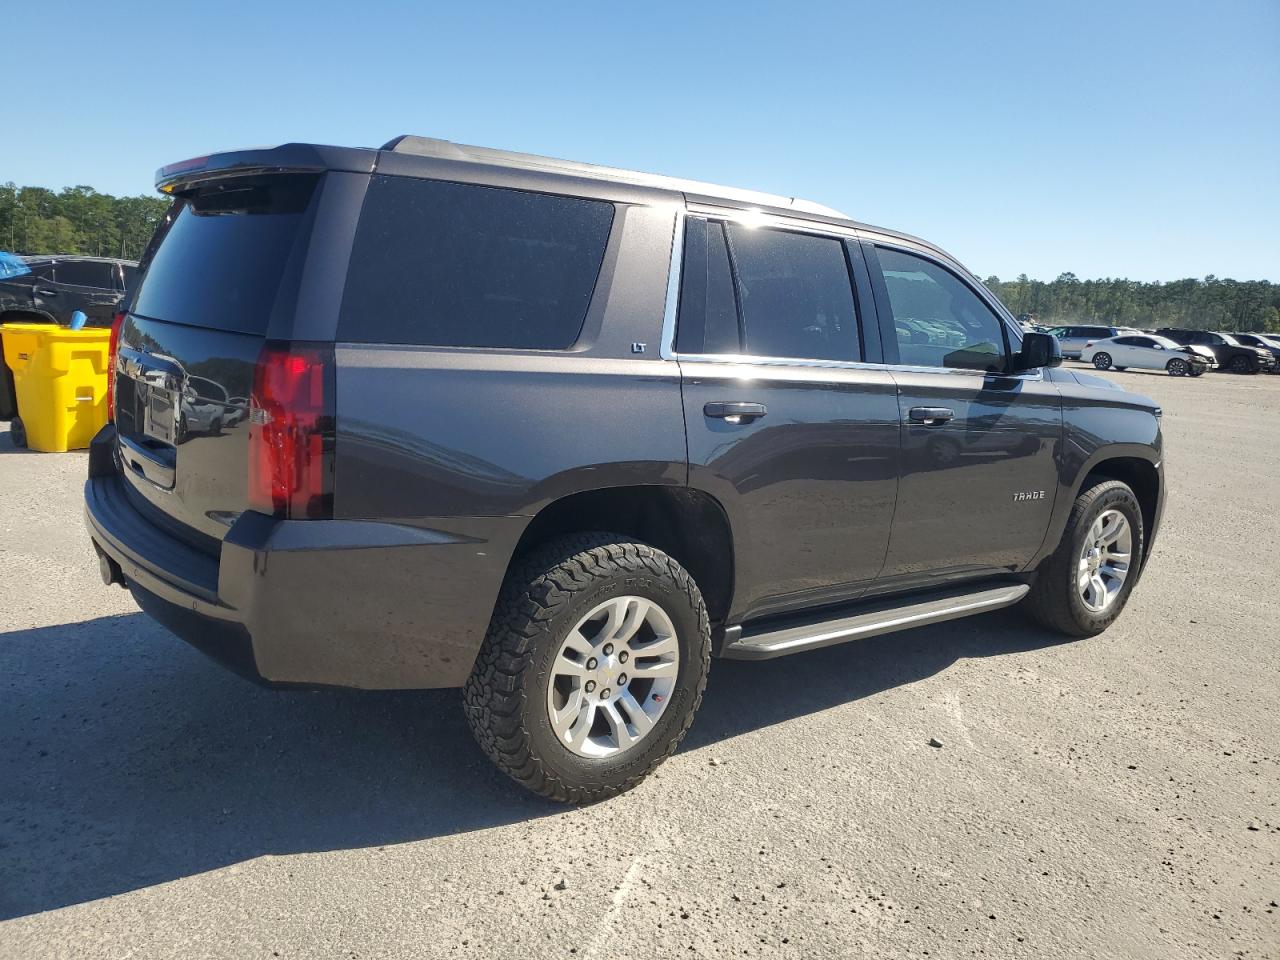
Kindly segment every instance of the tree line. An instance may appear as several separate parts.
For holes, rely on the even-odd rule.
[[[65,188],[58,192],[40,187],[20,187],[9,181],[0,185],[0,250],[21,254],[76,254],[138,259],[171,201],[157,196],[116,197],[83,185]]]
[[[1049,325],[1088,323],[1149,329],[1164,326],[1227,331],[1280,333],[1280,285],[1265,281],[1239,281],[1210,275],[1205,278],[1146,283],[1122,279],[1081,280],[1071,273],[1064,273],[1051,282],[1031,280],[1025,274],[1006,282],[993,275],[984,282],[1016,315]]]
[[[1223,330],[1280,332],[1280,284],[1209,277],[1146,283],[1122,279],[1083,280],[1065,272],[1052,281],[1031,280],[1024,274],[1011,281],[992,276],[984,282],[1016,314],[1044,324],[1092,323],[1147,328],[1170,326]],[[147,196],[117,197],[80,184],[57,192],[42,187],[19,187],[10,182],[0,185],[0,250],[23,254],[72,253],[137,259],[169,206],[166,198]]]

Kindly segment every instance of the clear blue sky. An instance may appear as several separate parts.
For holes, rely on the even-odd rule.
[[[751,187],[823,201],[859,219],[917,233],[945,246],[979,274],[1167,279],[1208,275],[1280,281],[1280,2],[1273,0],[1029,3],[884,0],[830,4],[670,3],[336,3],[296,0],[186,4],[42,0],[8,5],[0,18],[6,56],[6,119],[0,126],[0,180],[58,188],[83,183],[114,194],[149,192],[157,166],[214,150],[298,140],[372,146],[406,132]]]

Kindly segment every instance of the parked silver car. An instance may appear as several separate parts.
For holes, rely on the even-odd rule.
[[[1058,339],[1063,357],[1080,360],[1082,352],[1090,341],[1096,341],[1124,335],[1137,335],[1143,332],[1137,329],[1098,325],[1050,326],[1047,331]]]

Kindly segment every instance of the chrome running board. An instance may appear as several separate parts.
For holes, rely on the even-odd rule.
[[[1019,583],[962,592],[933,593],[925,597],[917,596],[906,602],[899,598],[895,601],[884,601],[855,614],[834,619],[790,625],[757,632],[748,628],[730,629],[720,655],[729,659],[762,660],[940,622],[1007,607],[1021,600],[1029,591],[1029,585]]]

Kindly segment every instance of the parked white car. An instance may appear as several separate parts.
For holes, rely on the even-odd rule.
[[[1192,346],[1185,346],[1165,337],[1148,334],[1128,334],[1088,342],[1081,352],[1081,360],[1092,363],[1099,371],[1111,368],[1122,370],[1129,368],[1163,370],[1174,376],[1201,376],[1206,370],[1218,367],[1217,360],[1210,351]]]

